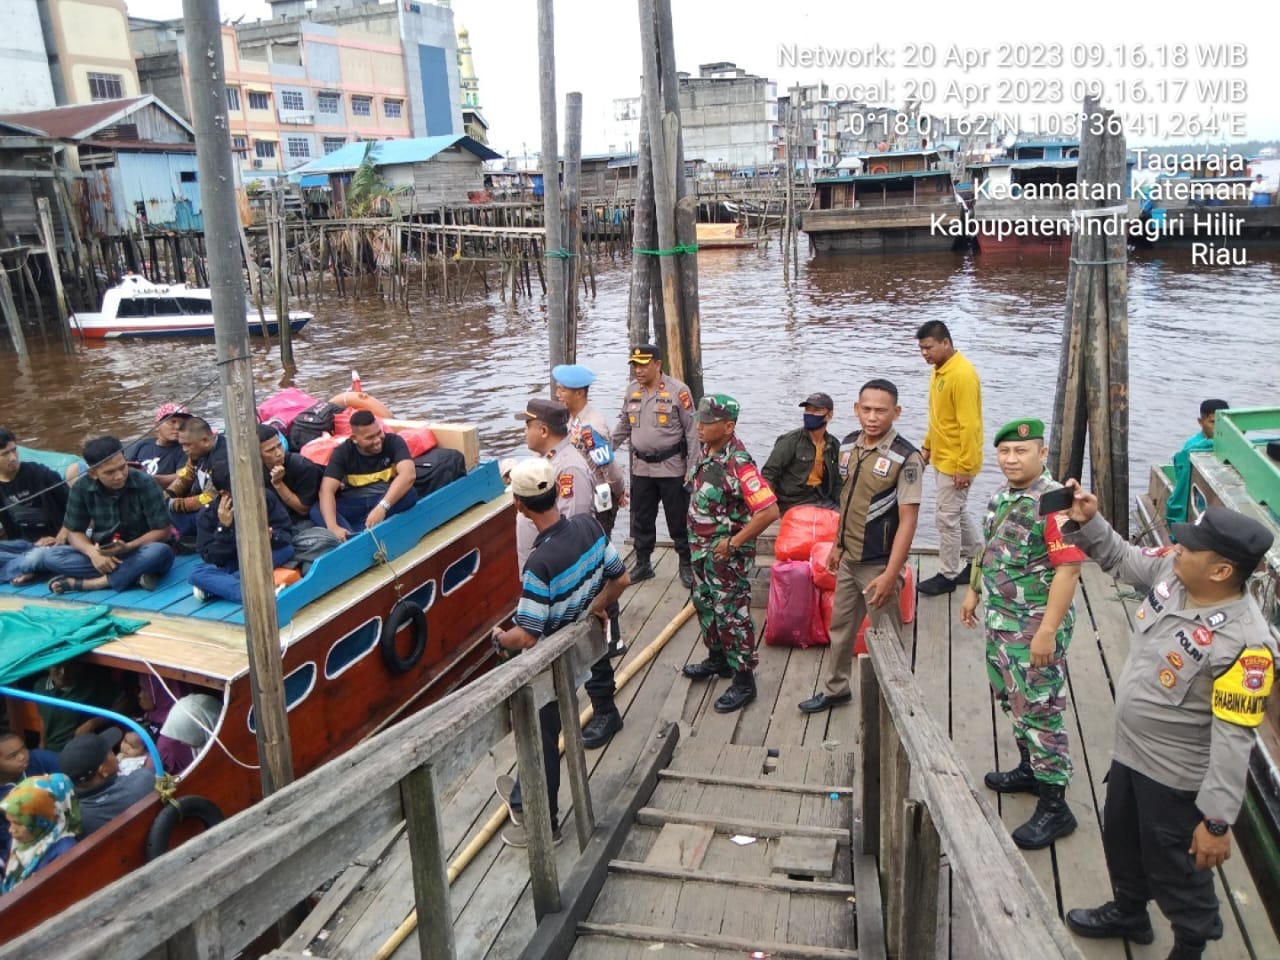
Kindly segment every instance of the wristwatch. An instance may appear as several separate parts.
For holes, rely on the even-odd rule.
[[[1230,824],[1225,821],[1217,820],[1206,817],[1203,822],[1211,835],[1218,837],[1225,836],[1228,832],[1230,828]]]
[[[391,505],[386,499],[379,500],[378,506],[386,512],[389,512]]]

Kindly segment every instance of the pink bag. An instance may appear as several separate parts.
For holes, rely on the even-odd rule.
[[[814,644],[813,629],[815,614],[820,617],[817,600],[817,592],[813,584],[811,569],[808,560],[777,562],[771,568],[769,598],[767,608],[764,642],[769,645],[797,647],[806,647]]]
[[[257,411],[260,422],[266,422],[275,418],[282,426],[282,431],[286,436],[294,420],[299,413],[315,405],[318,401],[300,389],[290,386],[269,397],[258,406]]]

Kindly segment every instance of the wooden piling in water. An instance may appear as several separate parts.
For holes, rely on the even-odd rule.
[[[55,307],[59,321],[60,335],[66,351],[70,354],[74,350],[69,323],[69,312],[63,285],[48,199],[40,196],[37,200],[38,222],[42,242],[48,262],[55,295]]]

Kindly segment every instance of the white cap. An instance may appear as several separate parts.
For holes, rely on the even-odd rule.
[[[540,457],[522,459],[511,470],[510,481],[513,495],[524,498],[536,498],[553,489],[555,484],[554,472],[549,461]]]

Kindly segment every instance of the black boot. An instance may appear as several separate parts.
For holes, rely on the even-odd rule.
[[[728,678],[734,675],[722,650],[712,650],[709,656],[699,663],[686,665],[681,672],[685,677],[695,680],[705,680],[717,677]]]
[[[1065,918],[1067,926],[1077,935],[1089,938],[1124,938],[1139,944],[1151,944],[1154,940],[1154,932],[1146,909],[1132,913],[1125,912],[1112,900],[1096,908],[1080,908],[1069,910]]]
[[[690,558],[686,556],[680,559],[678,575],[681,582],[684,587],[691,590],[694,586],[694,574]]]
[[[729,713],[740,709],[755,699],[757,695],[753,672],[749,670],[740,670],[736,672],[734,681],[727,691],[714,702],[714,710],[719,713]]]
[[[1065,786],[1045,783],[1040,783],[1039,800],[1035,811],[1029,820],[1013,831],[1012,838],[1016,845],[1024,850],[1037,850],[1046,847],[1056,840],[1072,833],[1077,828],[1077,822],[1065,799]]]
[[[650,562],[650,555],[648,552],[642,553],[637,551],[635,555],[633,566],[630,572],[630,581],[634,583],[654,578],[656,574]]]
[[[1002,772],[998,770],[987,773],[984,778],[985,785],[990,789],[1000,793],[1022,793],[1039,794],[1039,787],[1030,764],[1029,747],[1018,737],[1017,744],[1021,759],[1019,765],[1011,770]]]
[[[1204,950],[1204,944],[1194,945],[1177,939],[1173,948],[1168,955],[1167,960],[1201,960]]]

